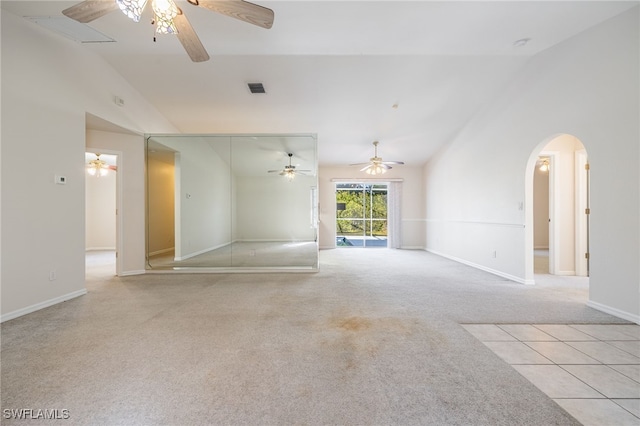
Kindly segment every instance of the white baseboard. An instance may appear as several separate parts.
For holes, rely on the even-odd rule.
[[[553,275],[564,276],[575,276],[576,274],[576,272],[574,271],[558,271]]]
[[[141,275],[146,273],[146,270],[133,270],[129,271],[124,271],[119,274],[119,276],[126,276]]]
[[[174,257],[174,261],[182,261],[214,250],[227,246],[231,244],[231,242],[227,243],[225,243],[215,246],[211,247],[191,253],[187,254],[188,255],[178,257]]]
[[[443,257],[484,271],[519,283],[527,285],[532,285],[535,283],[531,280],[526,280],[522,278],[496,270],[462,259],[452,256],[441,253],[430,249],[425,249],[425,251],[435,254],[439,256]]]
[[[421,246],[401,246],[400,249],[409,250],[425,250],[425,248]]]
[[[174,251],[174,247],[170,247],[170,248],[163,249],[152,252],[149,253],[149,256],[153,256]]]
[[[54,305],[83,295],[87,294],[87,289],[82,289],[76,291],[41,302],[0,316],[0,322],[3,322],[14,319],[19,317]]]
[[[233,241],[235,244],[235,242],[242,243],[267,243],[276,242],[289,243],[310,242],[314,242],[314,240],[312,239],[238,239]]]
[[[606,313],[617,317],[623,319],[633,322],[640,325],[640,315],[630,313],[596,302],[592,301],[588,301],[587,306]]]

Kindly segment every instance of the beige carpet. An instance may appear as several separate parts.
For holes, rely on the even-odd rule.
[[[88,295],[2,324],[2,409],[66,409],[71,418],[52,422],[3,420],[4,424],[125,425],[537,425],[578,425],[571,416],[459,325],[463,323],[620,323],[624,322],[585,306],[587,291],[585,284],[565,281],[555,285],[524,286],[421,251],[382,249],[321,250],[321,268],[318,274],[239,274],[151,275],[115,278],[110,265],[96,262],[88,276]]]

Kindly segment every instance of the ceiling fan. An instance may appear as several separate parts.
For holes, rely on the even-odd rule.
[[[109,170],[117,171],[117,166],[109,164],[103,160],[100,159],[101,153],[95,153],[96,158],[88,161],[87,166],[87,171],[90,175],[99,177],[107,175]]]
[[[153,23],[158,34],[176,34],[187,53],[194,62],[203,62],[209,59],[208,54],[184,13],[172,0],[150,0],[154,15]],[[113,11],[120,9],[127,16],[138,23],[148,0],[86,0],[62,11],[63,15],[82,23],[88,23]],[[242,0],[187,0],[190,4],[201,7],[268,29],[272,27],[275,13],[270,9]]]
[[[380,157],[378,157],[377,151],[378,141],[373,141],[374,149],[374,156],[370,158],[370,161],[366,163],[362,163],[350,164],[350,166],[357,166],[366,165],[359,171],[364,171],[368,174],[374,175],[379,174],[384,174],[387,170],[392,169],[391,164],[403,165],[405,163],[401,161],[385,161]]]
[[[269,170],[268,173],[277,173],[282,176],[290,180],[294,179],[295,175],[299,174],[300,175],[307,175],[305,174],[312,171],[310,170],[300,170],[295,168],[297,167],[291,164],[293,153],[288,153],[289,160],[289,164],[284,166],[284,168],[280,170]]]

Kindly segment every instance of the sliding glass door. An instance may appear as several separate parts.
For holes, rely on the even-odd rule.
[[[337,183],[336,188],[336,244],[340,247],[387,247],[387,197],[388,189],[386,183]]]

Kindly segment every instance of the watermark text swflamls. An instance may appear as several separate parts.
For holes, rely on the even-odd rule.
[[[65,420],[70,418],[70,413],[68,409],[42,409],[22,408],[20,409],[3,409],[2,414],[4,419],[15,419],[19,420],[32,419],[57,420]]]

